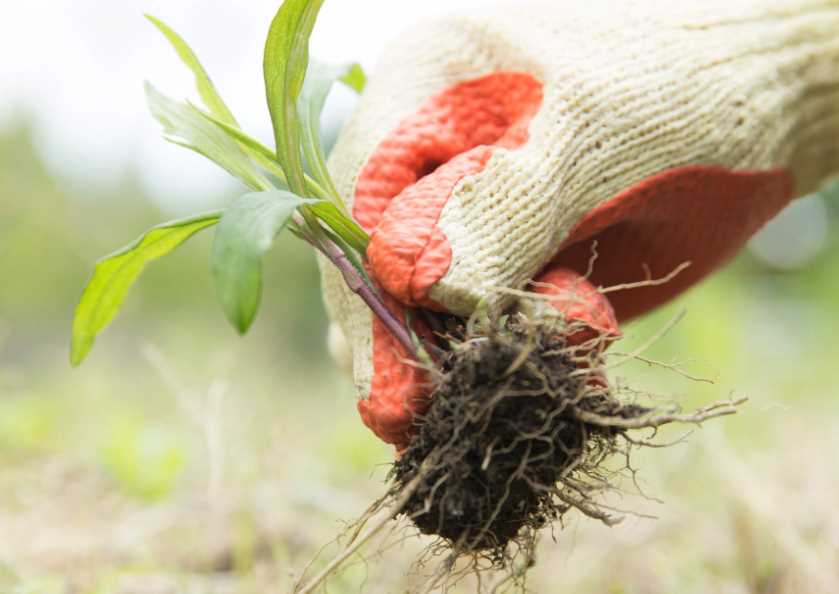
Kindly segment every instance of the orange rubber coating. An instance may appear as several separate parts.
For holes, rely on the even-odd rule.
[[[688,261],[691,265],[667,283],[616,291],[608,295],[620,323],[649,311],[682,293],[734,256],[757,231],[784,208],[794,196],[794,179],[788,171],[731,171],[721,167],[689,166],[666,171],[641,181],[590,212],[576,225],[550,265],[570,269],[584,275],[592,256],[592,243],[596,240],[598,254],[589,280],[595,285],[609,287],[652,279],[662,279]]]
[[[356,187],[353,213],[357,220],[372,236],[367,252],[372,274],[389,293],[405,304],[442,309],[426,298],[429,289],[440,277],[440,270],[447,271],[451,258],[451,249],[445,236],[435,230],[440,214],[454,188],[464,177],[482,171],[496,147],[515,148],[527,141],[529,123],[542,103],[542,84],[530,74],[499,72],[456,85],[433,98],[414,115],[406,119],[382,141],[361,172]]]
[[[581,345],[598,338],[610,343],[620,338],[621,334],[613,307],[605,295],[576,271],[558,266],[548,266],[534,280],[530,290],[534,293],[550,297],[549,304],[560,312],[576,327],[574,333],[566,337],[568,345]]]
[[[482,170],[496,147],[515,148],[526,142],[529,123],[542,102],[542,84],[529,74],[501,72],[456,85],[433,98],[415,114],[407,118],[381,142],[360,173],[354,199],[353,216],[372,236],[367,252],[371,275],[391,295],[403,303],[441,310],[445,309],[427,298],[427,292],[451,263],[451,250],[448,240],[436,226],[441,211],[457,183],[464,177]],[[428,403],[428,380],[423,372],[405,363],[407,355],[378,319],[373,319],[373,378],[368,398],[357,403],[363,422],[384,441],[403,449],[412,434],[414,414],[422,412]],[[413,325],[416,332],[428,331],[415,320]]]
[[[618,324],[668,301],[706,276],[736,253],[755,232],[787,205],[794,195],[794,181],[789,171],[734,171],[712,166],[688,166],[661,172],[629,188],[587,214],[572,231],[551,262],[536,279],[535,291],[557,296],[550,301],[570,320],[581,321],[589,330],[569,338],[580,344],[599,333],[613,339],[620,336]],[[529,74],[500,72],[454,86],[428,101],[416,114],[407,118],[381,142],[362,170],[357,183],[353,215],[372,236],[368,252],[371,274],[398,303],[444,310],[427,296],[429,290],[450,268],[452,253],[448,240],[437,226],[439,215],[461,178],[481,172],[497,147],[514,149],[527,142],[527,128],[542,102],[542,84]],[[358,404],[363,421],[382,439],[403,449],[413,432],[413,416],[428,407],[428,378],[413,366],[405,364],[406,355],[380,322],[374,319],[373,340],[374,377],[369,397]],[[606,287],[664,277],[686,261],[692,265],[669,282],[610,293],[608,301],[595,287]],[[596,239],[598,255],[588,280],[584,279]]]
[[[395,445],[400,449],[404,448],[413,432],[415,414],[421,414],[427,408],[430,381],[427,372],[416,366],[404,348],[377,317],[373,318],[373,363],[374,373],[368,398],[359,400],[357,406],[363,422],[382,440]],[[383,294],[386,305],[401,322],[405,320],[402,306],[387,294]],[[419,337],[430,340],[434,337],[421,321],[414,319],[411,326]]]

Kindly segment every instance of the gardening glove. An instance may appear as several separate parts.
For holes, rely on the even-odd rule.
[[[373,236],[367,252],[370,272],[398,316],[402,306],[417,306],[469,316],[481,302],[498,311],[510,304],[509,288],[553,294],[553,305],[570,320],[579,320],[596,335],[617,336],[617,325],[670,300],[722,264],[793,198],[816,190],[839,165],[839,0],[554,1],[539,3],[514,2],[416,26],[388,46],[353,117],[345,127],[330,159],[330,171],[357,221]],[[352,363],[363,421],[382,439],[403,448],[411,434],[414,414],[427,405],[428,380],[358,298],[347,291],[335,269],[323,266],[325,299],[333,324],[329,341],[336,356]],[[689,266],[667,282],[656,282],[688,262]],[[604,296],[596,287],[629,286]]]

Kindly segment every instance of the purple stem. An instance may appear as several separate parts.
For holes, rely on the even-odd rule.
[[[421,360],[419,354],[410,334],[404,324],[399,321],[384,304],[380,297],[366,281],[340,248],[333,242],[327,238],[316,240],[307,236],[308,241],[315,247],[320,250],[341,273],[348,288],[359,296],[371,310],[382,322],[394,338],[405,348],[409,355],[417,361]],[[301,229],[305,229],[305,225],[299,225]]]

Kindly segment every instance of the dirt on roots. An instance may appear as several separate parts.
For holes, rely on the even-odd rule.
[[[467,576],[475,576],[479,591],[526,591],[540,533],[573,510],[612,526],[633,511],[611,508],[606,492],[621,491],[627,477],[634,484],[633,494],[644,496],[629,456],[636,447],[670,445],[656,440],[658,427],[673,423],[699,425],[710,419],[733,414],[747,399],[718,401],[685,415],[671,400],[663,409],[658,398],[619,383],[610,387],[605,374],[623,361],[637,359],[647,364],[657,363],[640,355],[680,319],[680,315],[631,353],[610,353],[607,365],[606,340],[595,338],[584,344],[570,344],[563,336],[579,337],[586,328],[570,325],[563,319],[539,314],[537,298],[519,303],[519,311],[492,321],[487,314],[475,314],[467,322],[453,317],[428,317],[439,342],[434,347],[434,364],[425,365],[435,385],[426,413],[416,420],[416,433],[391,469],[389,490],[344,532],[347,544],[318,574],[294,592],[310,594],[374,538],[386,533],[386,527],[395,517],[407,518],[421,533],[437,536],[414,561],[411,571],[421,583],[423,592],[448,591]],[[679,371],[674,365],[661,363],[665,368]]]
[[[428,411],[420,420],[417,434],[395,464],[392,475],[396,491],[413,483],[413,491],[402,510],[423,533],[442,536],[459,552],[485,554],[500,561],[510,541],[527,538],[574,507],[608,522],[608,516],[596,507],[594,492],[606,486],[600,479],[596,490],[584,480],[598,474],[599,465],[616,449],[616,441],[626,431],[620,424],[647,416],[651,410],[634,404],[623,404],[612,396],[597,368],[603,345],[590,345],[585,349],[570,347],[555,333],[508,324],[504,330],[478,333],[452,345]]]

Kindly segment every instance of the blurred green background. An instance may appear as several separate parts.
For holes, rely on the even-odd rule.
[[[252,333],[240,339],[227,324],[215,302],[208,266],[209,232],[147,269],[113,326],[101,336],[89,360],[77,371],[68,366],[68,341],[72,310],[95,260],[169,217],[144,193],[139,170],[81,184],[50,172],[38,154],[27,118],[20,115],[0,132],[0,593],[73,593],[288,592],[295,575],[382,492],[391,454],[357,421],[352,384],[334,368],[325,350],[325,320],[313,254],[287,236],[268,258],[264,305]],[[674,397],[689,408],[734,395],[752,398],[738,416],[709,424],[671,449],[642,451],[636,460],[644,490],[663,504],[628,495],[618,505],[658,516],[657,520],[630,517],[612,530],[577,517],[543,540],[531,585],[534,592],[656,593],[661,592],[831,592],[839,582],[839,464],[839,398],[834,379],[839,353],[839,197],[827,194],[805,200],[771,227],[730,266],[674,304],[627,328],[627,337],[615,350],[628,351],[648,338],[683,308],[688,315],[647,354],[715,382],[698,384],[662,367],[634,363],[617,369],[612,381]],[[399,540],[397,532],[385,550],[373,549],[330,584],[329,592],[400,592],[422,581],[421,572],[405,576],[424,539]],[[227,202],[241,191],[231,185],[208,198],[204,207]]]

